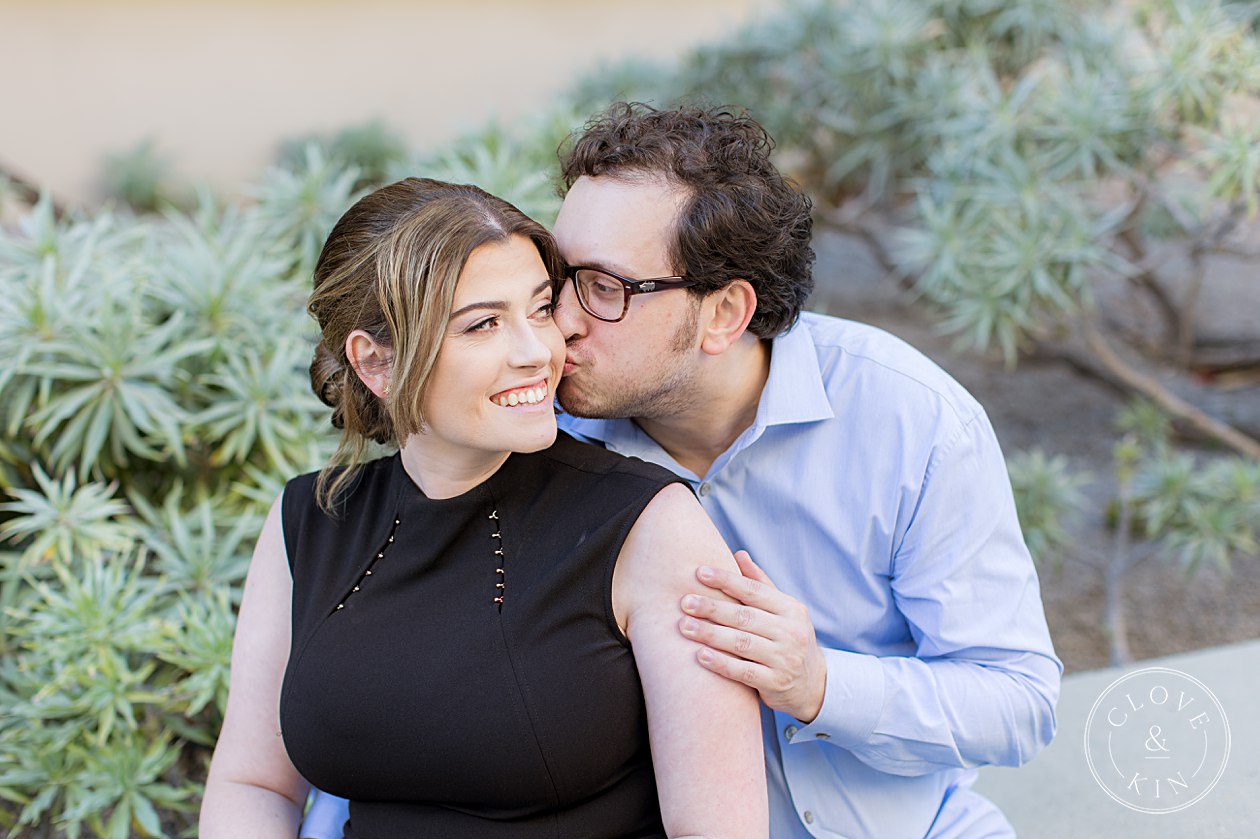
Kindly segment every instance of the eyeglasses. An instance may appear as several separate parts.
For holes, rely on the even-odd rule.
[[[565,271],[565,276],[573,281],[579,303],[584,311],[602,321],[613,323],[621,321],[627,312],[632,295],[648,293],[695,286],[698,281],[678,276],[633,280],[605,270],[581,266],[569,266]]]

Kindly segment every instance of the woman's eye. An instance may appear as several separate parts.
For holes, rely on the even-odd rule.
[[[466,330],[466,332],[472,332],[487,331],[498,323],[498,316],[484,319],[475,323]]]
[[[554,302],[549,301],[538,308],[535,313],[538,316],[547,319],[551,317],[555,310],[555,306]]]

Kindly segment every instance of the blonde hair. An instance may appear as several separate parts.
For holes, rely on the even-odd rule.
[[[427,179],[409,178],[381,188],[359,200],[334,226],[316,264],[308,311],[318,321],[322,335],[310,368],[312,389],[332,410],[331,423],[343,432],[337,449],[318,477],[316,495],[321,508],[332,512],[338,495],[353,482],[370,441],[402,443],[426,424],[421,399],[439,354],[458,279],[470,255],[482,245],[521,236],[532,241],[551,277],[561,278],[563,264],[550,233],[511,204],[472,185],[455,185]],[[390,352],[390,399],[381,401],[360,379],[345,354],[346,339],[353,330],[364,330]]]

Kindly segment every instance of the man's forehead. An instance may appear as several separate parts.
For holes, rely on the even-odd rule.
[[[630,275],[646,269],[657,270],[669,247],[676,220],[684,197],[679,189],[656,177],[627,179],[602,176],[593,178],[584,176],[575,183],[566,197],[555,226],[555,233],[563,255],[570,264],[582,264]]]

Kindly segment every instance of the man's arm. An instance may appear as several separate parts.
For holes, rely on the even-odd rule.
[[[724,606],[702,597],[697,604],[684,603],[684,610],[703,619],[692,632],[682,623],[683,634],[709,645],[707,668],[757,688],[765,703],[804,722],[790,742],[821,741],[847,749],[877,770],[913,776],[947,768],[985,764],[1018,765],[1033,757],[1053,736],[1061,667],[1051,646],[1032,563],[1021,537],[1005,465],[988,421],[981,414],[962,426],[932,454],[914,510],[892,560],[894,600],[916,643],[915,656],[883,657],[820,647],[804,606],[779,590],[751,561],[740,557],[743,575],[719,571],[700,581],[737,599],[743,606]]]

